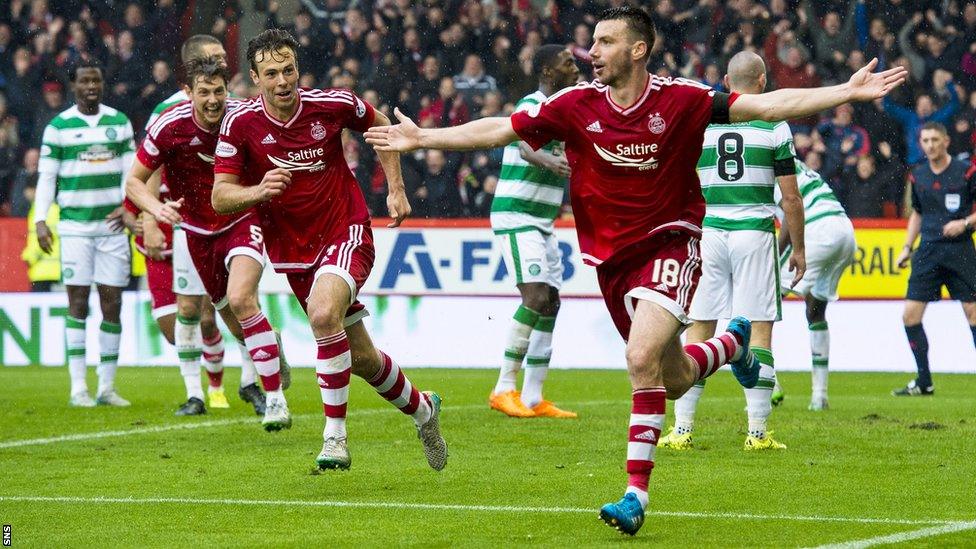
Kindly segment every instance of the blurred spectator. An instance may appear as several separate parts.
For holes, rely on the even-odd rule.
[[[25,151],[22,164],[15,174],[10,194],[11,202],[10,215],[14,217],[26,217],[32,205],[38,177],[39,149],[31,148]]]
[[[418,188],[407,191],[416,199],[415,208],[418,217],[460,217],[462,213],[462,203],[457,176],[457,172],[447,158],[444,152],[436,150],[427,150],[424,168],[422,172],[421,183]]]
[[[443,127],[459,125],[465,123],[470,120],[469,111],[463,99],[456,91],[453,78],[443,77],[440,82],[437,98],[426,108],[419,112],[419,124],[425,127]]]
[[[150,112],[159,104],[165,100],[177,91],[178,87],[174,77],[173,72],[168,63],[164,60],[158,60],[153,63],[152,72],[152,79],[142,90],[140,94],[142,108],[139,113]],[[135,118],[133,124],[141,128],[144,124],[144,118],[141,116]]]
[[[67,107],[63,86],[58,82],[46,82],[41,86],[42,98],[42,102],[35,107],[35,112],[33,130],[33,134],[30,138],[29,144],[33,147],[40,146],[44,129],[51,120]]]
[[[494,78],[486,73],[480,54],[470,54],[465,58],[463,72],[453,77],[454,85],[456,90],[464,100],[469,110],[473,111],[482,104],[484,93],[497,90],[497,84]]]
[[[816,87],[821,85],[821,81],[814,65],[809,62],[809,52],[797,39],[793,31],[789,29],[789,20],[783,20],[776,25],[766,39],[764,46],[765,60],[770,74],[777,88]],[[816,117],[808,117],[800,120],[791,121],[791,123],[807,126],[813,126],[816,122]]]
[[[125,113],[135,113],[140,104],[138,97],[140,92],[150,79],[150,72],[144,50],[137,50],[135,38],[130,31],[122,31],[117,38],[117,51],[110,58],[106,68],[106,86],[108,93],[105,103]]]
[[[885,111],[899,121],[902,128],[907,154],[907,160],[910,165],[921,161],[925,158],[918,140],[921,128],[926,122],[938,122],[944,125],[951,126],[949,121],[960,105],[955,87],[950,81],[943,85],[950,100],[941,108],[937,111],[930,95],[924,93],[916,98],[914,110],[895,103],[891,98],[887,97],[883,100]]]
[[[835,108],[832,118],[824,121],[818,126],[817,130],[824,144],[829,152],[839,157],[841,163],[848,165],[853,165],[858,157],[869,154],[871,147],[871,141],[865,129],[852,123],[854,110],[850,104],[844,104]]]
[[[834,191],[850,217],[862,217],[879,218],[885,215],[885,203],[893,203],[892,189],[886,187],[877,177],[876,162],[873,156],[869,154],[865,154],[858,157],[854,165],[845,166],[839,182],[833,185]]]
[[[802,30],[808,32],[814,45],[814,57],[825,77],[834,79],[846,62],[847,56],[854,45],[854,38],[855,11],[861,2],[854,0],[847,1],[848,7],[846,15],[841,20],[841,15],[832,10],[825,13],[822,18],[817,17],[810,0],[804,0],[801,4],[799,11]]]

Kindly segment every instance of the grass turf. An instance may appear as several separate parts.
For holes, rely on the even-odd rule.
[[[359,380],[352,382],[349,425],[353,467],[347,472],[313,470],[321,442],[321,404],[312,369],[298,369],[288,397],[296,425],[288,432],[261,432],[257,417],[236,398],[237,369],[229,369],[226,383],[232,407],[196,419],[172,416],[182,396],[182,380],[173,368],[121,368],[116,386],[134,404],[128,409],[68,409],[68,376],[64,368],[0,368],[0,523],[11,525],[13,546],[324,546],[450,546],[544,545],[549,546],[613,546],[624,542],[706,546],[809,546],[915,531],[947,521],[975,521],[974,498],[976,420],[973,416],[976,376],[936,375],[937,397],[896,399],[888,392],[908,379],[902,374],[831,374],[831,411],[808,413],[809,374],[780,373],[788,398],[770,417],[770,426],[790,449],[775,453],[746,453],[741,449],[745,434],[744,398],[731,376],[722,371],[710,381],[697,413],[696,450],[680,453],[659,448],[651,488],[651,514],[636,539],[622,537],[595,518],[599,505],[620,497],[624,486],[625,433],[630,401],[626,376],[620,371],[551,371],[546,395],[563,407],[580,412],[580,420],[510,419],[488,409],[486,399],[496,373],[485,370],[414,370],[408,373],[420,387],[438,391],[446,400],[441,422],[451,455],[447,469],[439,474],[428,469],[412,424]],[[976,546],[976,529],[912,541],[913,546]],[[10,447],[11,441],[106,431],[143,431],[121,435]],[[530,508],[536,509],[408,508],[397,503]],[[11,496],[77,498],[58,501],[10,500]],[[310,502],[344,502],[363,506],[314,505]],[[153,432],[149,429],[196,425],[200,427]],[[93,502],[96,497],[144,500]],[[880,519],[889,523],[824,519]]]

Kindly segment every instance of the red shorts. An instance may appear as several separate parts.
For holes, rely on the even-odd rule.
[[[630,332],[633,313],[639,300],[646,300],[661,305],[685,325],[692,323],[687,315],[701,272],[700,235],[683,230],[668,230],[650,237],[629,247],[597,267],[597,274],[600,287],[612,319],[618,331],[626,342]]]
[[[226,298],[230,264],[232,257],[241,255],[251,257],[263,267],[265,260],[262,230],[255,217],[252,216],[241,220],[224,231],[217,234],[204,236],[186,230],[187,246],[201,281],[215,308],[222,309],[226,304]]]
[[[152,317],[156,320],[172,314],[176,314],[176,296],[172,289],[173,283],[173,271],[172,260],[169,256],[162,260],[154,260],[146,255],[146,275],[152,303]]]
[[[342,278],[349,286],[351,294],[351,303],[346,312],[345,325],[350,326],[368,314],[357,298],[359,292],[371,272],[374,263],[375,253],[371,228],[364,225],[352,225],[344,236],[334,240],[320,253],[318,262],[308,270],[287,274],[287,278],[292,289],[302,307],[307,311],[307,301],[316,280],[324,274],[333,274]]]

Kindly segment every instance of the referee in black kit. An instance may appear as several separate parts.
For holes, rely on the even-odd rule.
[[[928,161],[914,167],[909,176],[913,211],[909,219],[905,245],[898,259],[898,267],[905,268],[910,260],[912,264],[903,317],[906,334],[917,364],[917,378],[892,393],[897,396],[918,396],[935,394],[928,363],[928,343],[922,322],[927,303],[940,300],[942,285],[946,286],[952,299],[960,301],[976,343],[976,250],[972,237],[976,222],[973,205],[976,194],[976,167],[948,155],[949,137],[945,127],[938,122],[927,122],[920,131],[920,144]],[[913,250],[914,241],[921,234],[919,247]]]

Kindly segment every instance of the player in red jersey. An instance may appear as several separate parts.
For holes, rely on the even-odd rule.
[[[237,320],[260,316],[256,294],[264,263],[262,234],[252,211],[231,216],[217,215],[209,201],[213,182],[213,156],[217,141],[217,131],[226,111],[227,79],[226,66],[217,58],[194,59],[185,66],[191,100],[180,103],[163,113],[150,129],[138,152],[127,182],[127,192],[133,202],[161,222],[180,225],[180,230],[174,233],[176,251],[185,255],[177,267],[180,283],[186,287],[199,286],[216,306],[233,334],[247,345],[269,398],[283,400],[276,339],[273,333],[255,336],[244,334],[249,323]],[[190,416],[205,411],[199,380],[199,348],[193,347],[203,296],[189,290],[178,295],[179,319],[177,330],[177,347],[180,355],[181,369],[190,392],[193,380],[197,393],[190,394],[187,402],[178,413]],[[144,184],[159,167],[164,167],[164,179],[176,201],[160,202]],[[278,430],[291,420],[274,415],[268,406],[262,423],[267,430]]]
[[[299,302],[306,310],[318,348],[316,371],[326,419],[323,448],[316,461],[321,468],[348,468],[350,464],[345,424],[350,372],[365,379],[387,400],[414,419],[429,465],[437,471],[446,465],[447,447],[439,431],[440,398],[434,393],[418,391],[389,356],[375,348],[361,321],[366,312],[356,295],[372,269],[374,254],[369,216],[362,193],[342,154],[341,134],[344,128],[360,132],[375,124],[389,124],[388,118],[348,90],[315,90],[298,88],[297,41],[286,31],[271,28],[250,41],[247,47],[252,79],[262,93],[225,117],[216,151],[215,178],[212,200],[217,212],[230,213],[256,207],[265,235],[268,254],[276,271],[285,273]],[[381,153],[378,157],[388,179],[389,191],[387,202],[395,228],[409,212],[397,153]]]
[[[172,227],[166,223],[160,223],[150,214],[144,213],[141,217],[144,233],[136,238],[137,249],[146,257],[147,281],[152,298],[153,313],[161,332],[170,344],[175,344],[175,327],[177,319],[176,294],[199,290],[181,287],[173,271]],[[199,324],[201,337],[194,347],[202,347],[202,356],[209,380],[207,395],[209,406],[213,408],[230,408],[223,387],[224,342],[216,322],[214,309],[211,303],[205,301],[201,307]],[[252,405],[259,416],[265,413],[265,396],[258,387],[255,367],[243,342],[237,341],[242,358],[241,382],[238,394],[242,400]],[[181,59],[185,63],[195,59],[214,57],[225,65],[226,52],[220,41],[211,35],[194,35],[186,40],[181,47]],[[146,133],[163,111],[188,98],[187,93],[181,89],[156,106],[146,125]],[[168,189],[161,183],[161,170],[157,170],[146,183],[152,193],[164,202],[168,199]],[[199,381],[194,377],[184,377],[188,400],[202,392]],[[125,204],[132,213],[139,214],[139,208],[127,198]],[[204,412],[204,407],[197,405],[183,409],[185,412]]]
[[[883,96],[905,79],[906,70],[899,68],[872,74],[876,59],[853,75],[848,83],[821,89],[785,89],[758,95],[722,94],[688,80],[651,76],[645,68],[655,34],[651,18],[639,8],[624,7],[605,10],[596,26],[591,54],[597,80],[555,93],[534,111],[515,113],[511,117],[486,118],[456,127],[440,129],[421,129],[398,111],[399,125],[370,128],[365,138],[380,151],[408,151],[419,148],[467,150],[498,147],[519,139],[537,148],[553,140],[564,141],[571,170],[570,192],[584,262],[596,267],[601,290],[616,327],[627,342],[626,359],[633,391],[627,455],[628,486],[624,498],[601,508],[601,519],[624,532],[634,535],[643,523],[654,453],[665,413],[665,397],[677,399],[698,379],[706,377],[730,360],[737,378],[744,386],[755,386],[760,364],[748,351],[749,324],[743,319],[730,322],[730,332],[699,344],[682,347],[678,336],[688,323],[687,311],[700,274],[699,238],[705,206],[695,168],[702,149],[704,131],[709,122],[723,123],[756,120],[777,121],[816,113],[849,101],[867,101]]]

